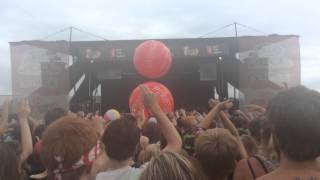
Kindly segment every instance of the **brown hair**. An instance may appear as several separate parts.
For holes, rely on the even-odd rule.
[[[14,180],[18,180],[22,179],[22,178],[19,171],[19,165],[20,167],[19,161],[20,153],[15,149],[17,149],[13,143],[0,143],[0,179],[3,180],[8,180],[6,179]]]
[[[80,118],[72,116],[66,116],[54,122],[48,127],[44,133],[42,142],[41,147],[41,159],[47,169],[49,174],[49,178],[53,179],[53,170],[58,169],[58,163],[56,159],[57,155],[62,158],[62,164],[64,168],[69,169],[80,159],[83,154],[89,152],[92,147],[97,143],[98,138],[98,134],[91,124]],[[64,172],[61,174],[63,180],[72,180],[79,179],[84,172],[91,169],[88,167],[82,166],[82,167]]]
[[[253,156],[257,154],[258,153],[258,149],[257,144],[253,137],[247,135],[243,135],[242,137],[241,135],[241,140],[249,156]]]
[[[128,160],[128,159],[133,157],[136,152],[137,146],[139,142],[140,136],[140,131],[138,127],[136,126],[135,121],[132,116],[124,116],[119,119],[111,122],[106,129],[102,137],[102,140],[105,146],[105,151],[108,157],[109,158],[113,160],[119,161],[123,161]]]
[[[55,121],[64,116],[67,114],[65,110],[61,108],[56,108],[52,109],[49,109],[51,110],[47,111],[44,117],[45,126],[48,126]]]
[[[320,113],[320,93],[302,86],[297,86],[285,91],[281,92],[274,97],[270,102],[267,109],[268,119],[270,120],[272,127],[272,133],[274,137],[274,143],[280,150],[283,153],[291,159],[297,161],[307,161],[316,159],[320,154],[320,145],[319,141],[320,137],[320,119],[319,121]]]
[[[221,179],[227,177],[234,172],[236,164],[236,160],[239,154],[239,148],[236,139],[232,136],[230,132],[225,129],[218,128],[212,129],[206,131],[199,135],[195,142],[195,156],[199,163],[204,173],[211,179]]]
[[[179,154],[172,152],[164,152],[166,153],[161,153],[160,155],[153,158],[148,166],[142,174],[140,178],[140,180],[194,180],[198,179],[197,172],[193,165],[189,159]]]

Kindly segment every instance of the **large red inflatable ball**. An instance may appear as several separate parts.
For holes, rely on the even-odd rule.
[[[163,85],[161,83],[155,82],[148,82],[143,84],[145,86],[153,93],[157,95],[159,105],[164,112],[167,113],[169,112],[173,112],[174,108],[174,100],[172,95],[168,88],[167,88]],[[132,92],[130,96],[129,103],[130,110],[132,114],[137,114],[139,111],[144,110],[145,119],[151,117],[151,112],[145,107],[143,102],[142,99],[142,93],[139,86],[132,91]]]
[[[138,73],[145,77],[153,79],[159,78],[165,75],[170,70],[172,62],[172,58],[170,50],[165,44],[159,41],[153,40],[147,40],[149,41],[145,41],[138,46],[135,50],[133,61],[134,65],[135,68]]]

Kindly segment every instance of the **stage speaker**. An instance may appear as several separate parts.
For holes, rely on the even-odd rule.
[[[217,80],[217,66],[215,62],[207,62],[205,63],[200,63],[199,66],[200,77],[200,81],[213,81]]]

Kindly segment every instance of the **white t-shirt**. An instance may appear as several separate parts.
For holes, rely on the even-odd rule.
[[[97,175],[96,180],[139,180],[140,177],[143,170],[144,169],[137,168],[133,168],[129,166],[115,170],[108,171],[102,172]]]

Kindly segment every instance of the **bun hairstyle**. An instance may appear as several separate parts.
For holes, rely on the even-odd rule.
[[[49,179],[68,180],[75,180],[80,178],[82,174],[90,171],[92,162],[95,159],[99,152],[98,134],[97,132],[90,123],[78,117],[69,116],[65,116],[54,122],[47,128],[43,135],[40,154],[43,163],[47,169],[48,173]]]

